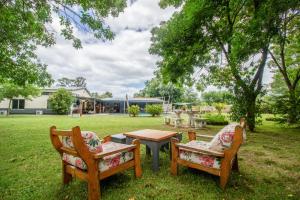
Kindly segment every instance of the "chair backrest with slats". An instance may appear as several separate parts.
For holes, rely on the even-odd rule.
[[[73,148],[63,145],[62,141],[62,137],[69,137],[72,141],[73,139],[73,130],[57,130],[55,126],[52,126],[50,129],[50,138],[53,145],[56,150],[62,155],[64,153],[70,154],[74,156],[79,156],[78,152],[76,151],[75,147]]]

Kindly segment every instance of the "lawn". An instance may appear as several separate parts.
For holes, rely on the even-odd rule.
[[[142,148],[142,163],[143,175],[141,179],[134,179],[133,170],[129,170],[101,181],[102,200],[131,199],[141,200],[146,199],[268,199],[300,199],[300,129],[284,128],[273,122],[263,122],[263,125],[258,127],[256,133],[247,133],[247,143],[241,147],[239,155],[240,173],[233,173],[226,190],[222,191],[218,186],[218,178],[202,172],[183,167],[179,167],[179,176],[175,177],[170,175],[170,161],[167,153],[160,153],[160,161],[161,167],[159,172],[154,174],[151,169],[151,160],[146,158],[144,145]],[[61,183],[61,164],[59,156],[52,146],[49,137],[49,127],[55,124],[58,128],[67,129],[78,124],[84,130],[90,130],[95,132],[101,137],[110,134],[147,128],[168,130],[173,128],[165,126],[162,118],[141,117],[131,118],[124,116],[85,116],[81,118],[74,118],[66,116],[22,116],[0,117],[0,199],[87,199],[87,186],[85,182],[77,180],[64,188]],[[198,131],[202,133],[215,134],[222,126],[209,126],[206,130]],[[186,130],[184,130],[184,140],[187,140]]]

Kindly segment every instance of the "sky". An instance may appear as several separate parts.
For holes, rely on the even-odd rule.
[[[83,48],[78,50],[73,47],[71,41],[68,41],[57,34],[56,44],[49,48],[39,47],[37,51],[37,55],[42,62],[48,65],[48,71],[53,77],[56,80],[63,77],[74,78],[80,76],[86,77],[87,83],[87,88],[92,92],[102,93],[106,91],[112,92],[114,97],[124,97],[127,93],[130,97],[144,87],[144,82],[151,79],[156,68],[156,63],[159,57],[147,53],[151,43],[150,41],[152,28],[159,25],[161,21],[167,21],[175,11],[175,8],[159,9],[158,0],[138,0],[127,7],[117,18],[109,17],[105,19],[105,23],[110,26],[111,30],[116,34],[113,41],[104,42],[96,39],[91,35],[83,32],[74,27],[74,34],[81,39]],[[60,27],[58,17],[54,15],[51,28],[59,33]]]

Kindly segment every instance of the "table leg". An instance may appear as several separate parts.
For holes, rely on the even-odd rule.
[[[147,146],[149,145],[145,145],[146,147],[146,156],[150,157],[151,155],[151,149]]]
[[[152,167],[153,171],[157,172],[159,169],[159,147],[158,143],[154,143],[156,144],[153,144],[152,149],[153,156]]]

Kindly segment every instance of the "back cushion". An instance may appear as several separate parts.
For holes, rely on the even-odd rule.
[[[88,148],[91,152],[98,153],[102,152],[103,150],[100,139],[98,137],[96,134],[96,133],[89,131],[81,131],[81,135],[83,138],[85,143],[88,147]],[[74,148],[74,145],[72,141],[71,137],[67,136],[63,136],[62,139],[63,146],[71,148]]]
[[[209,149],[217,151],[223,151],[231,146],[232,142],[233,142],[233,138],[235,131],[235,127],[240,124],[234,123],[233,123],[226,126],[218,132],[215,136],[211,141],[209,147]]]

